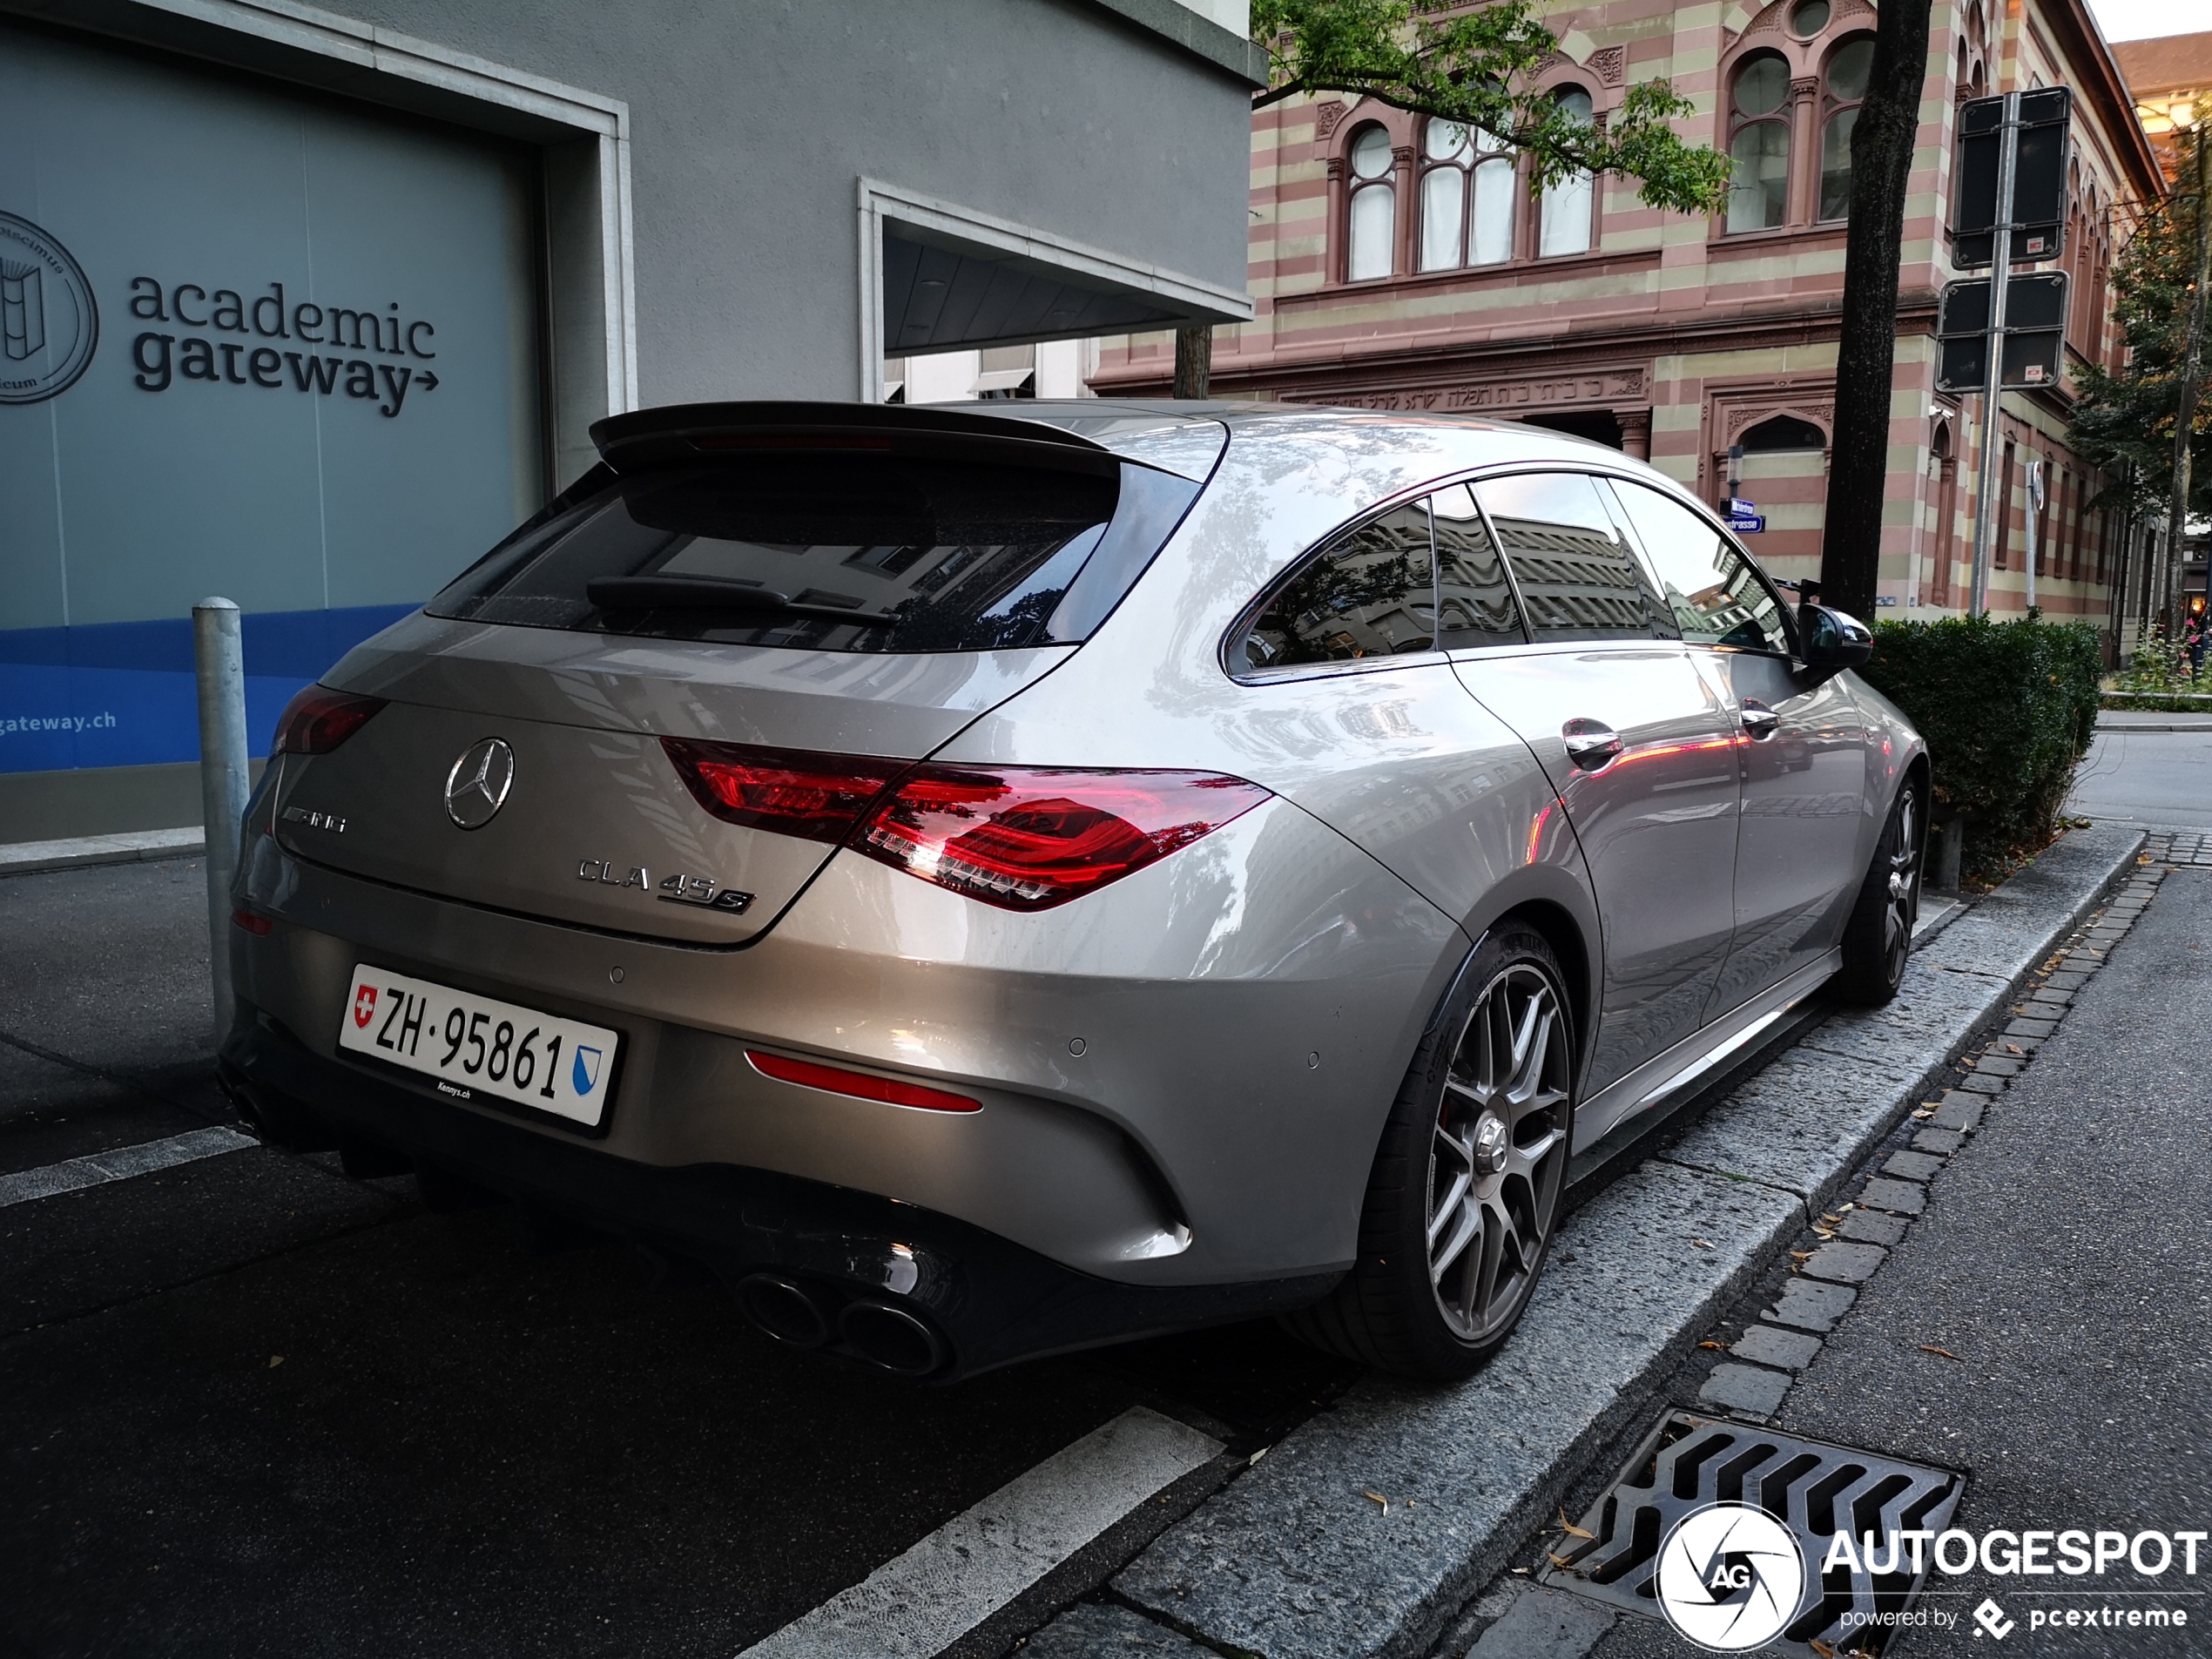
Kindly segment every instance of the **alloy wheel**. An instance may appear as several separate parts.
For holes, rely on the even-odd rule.
[[[1884,907],[1884,961],[1892,984],[1901,981],[1910,945],[1919,881],[1919,866],[1921,852],[1918,822],[1918,799],[1909,786],[1899,798],[1893,823],[1893,836],[1886,875],[1887,888]]]
[[[1462,1341],[1479,1344],[1510,1325],[1533,1284],[1556,1214],[1567,1163],[1572,1058],[1556,989],[1547,974],[1523,961],[1502,969],[1479,997],[1459,1037],[1445,1082],[1430,1150],[1426,1235],[1430,1282],[1447,1326]]]

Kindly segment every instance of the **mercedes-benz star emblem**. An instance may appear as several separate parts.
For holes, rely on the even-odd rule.
[[[474,830],[489,822],[500,811],[512,785],[515,771],[514,754],[509,745],[501,738],[486,737],[468,749],[455,762],[446,783],[444,801],[451,820],[462,830]]]

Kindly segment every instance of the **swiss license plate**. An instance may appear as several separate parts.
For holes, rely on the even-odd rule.
[[[339,1047],[435,1078],[439,1091],[462,1101],[489,1096],[598,1128],[604,1119],[620,1041],[620,1033],[361,964],[356,967],[339,1035]]]

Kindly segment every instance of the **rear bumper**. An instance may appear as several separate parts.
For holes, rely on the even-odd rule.
[[[313,1052],[270,1015],[245,1006],[219,1057],[225,1081],[280,1137],[325,1136],[369,1143],[663,1253],[698,1261],[733,1286],[763,1272],[792,1281],[819,1304],[834,1332],[838,1312],[853,1303],[894,1307],[920,1318],[942,1345],[931,1379],[946,1381],[1021,1359],[1285,1311],[1323,1295],[1339,1276],[1332,1273],[1217,1285],[1130,1285],[1081,1273],[989,1231],[926,1208],[779,1172],[718,1162],[657,1166],[619,1157],[592,1143],[553,1136],[454,1105],[428,1091]]]

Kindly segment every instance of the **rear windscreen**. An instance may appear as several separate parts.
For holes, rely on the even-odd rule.
[[[661,638],[851,651],[947,651],[1014,648],[1081,639],[1118,603],[1195,497],[1198,485],[1131,463],[1096,474],[894,455],[754,454],[624,476],[552,520],[517,534],[429,602],[428,614],[456,619]]]

